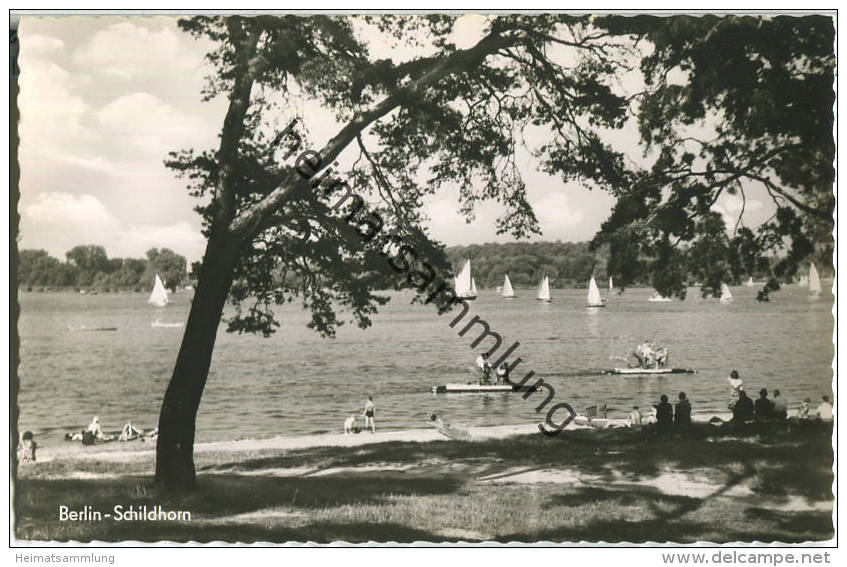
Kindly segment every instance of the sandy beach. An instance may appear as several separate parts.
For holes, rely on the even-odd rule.
[[[91,541],[345,541],[682,541],[821,541],[832,537],[832,480],[831,424],[812,422],[787,426],[751,425],[742,429],[700,423],[667,439],[621,427],[597,429],[574,426],[554,439],[537,433],[535,423],[471,429],[472,441],[449,440],[433,429],[319,435],[207,443],[196,445],[197,491],[186,494],[161,493],[151,481],[156,449],[152,443],[115,443],[83,448],[80,444],[43,451],[38,462],[21,465],[17,487],[17,536],[24,539]],[[190,522],[62,522],[57,517],[58,505],[107,511],[120,504],[190,511]]]

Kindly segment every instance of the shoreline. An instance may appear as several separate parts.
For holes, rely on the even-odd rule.
[[[263,451],[282,451],[299,450],[323,447],[354,447],[393,442],[429,443],[435,441],[447,441],[452,440],[431,427],[416,428],[371,432],[363,431],[357,434],[332,433],[286,436],[282,435],[264,438],[233,439],[195,443],[194,454],[213,453],[237,453]],[[155,455],[156,442],[133,441],[127,442],[114,441],[85,447],[78,442],[74,442],[38,448],[36,464],[62,459],[85,459],[123,461]],[[464,428],[471,434],[471,442],[507,438],[520,435],[539,434],[538,423],[525,423],[494,426],[476,426]],[[732,417],[730,413],[718,414],[696,414],[691,417],[694,423],[706,423],[715,416],[727,421]],[[600,431],[604,429],[571,422],[560,435],[567,435],[568,431],[591,430]],[[609,429],[626,428],[626,419],[606,419]]]

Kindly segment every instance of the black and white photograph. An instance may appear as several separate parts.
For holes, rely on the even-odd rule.
[[[829,563],[837,542],[836,11],[581,10],[446,9],[132,12],[10,12],[10,546],[356,545],[361,546],[711,546],[656,558],[654,563]],[[777,546],[764,561],[756,549],[721,554],[722,546]],[[39,562],[38,550],[29,548],[16,562]],[[107,556],[82,548],[90,565]]]

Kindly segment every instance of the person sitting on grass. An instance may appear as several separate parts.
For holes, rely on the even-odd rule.
[[[774,420],[782,421],[786,420],[788,408],[784,398],[782,397],[779,389],[775,389],[774,391],[772,416]]]
[[[692,408],[690,403],[686,396],[685,392],[679,392],[679,401],[676,405],[674,413],[674,425],[678,427],[687,427],[691,425],[691,416]]]
[[[123,427],[121,432],[119,436],[119,441],[127,441],[134,440],[141,437],[144,433],[142,431],[134,427],[131,422],[127,422]]]
[[[822,421],[827,422],[833,422],[833,407],[829,400],[829,396],[823,396],[822,401],[819,405],[817,409],[817,418]]]
[[[798,419],[802,421],[806,421],[810,419],[811,400],[808,396],[800,405],[798,412]]]
[[[634,405],[631,412],[628,417],[627,424],[628,428],[641,428],[643,420],[641,414],[639,410],[639,406]]]
[[[760,396],[756,401],[754,406],[755,416],[755,420],[761,422],[770,420],[772,417],[774,405],[772,401],[767,396],[767,389],[763,388],[760,391]]]
[[[656,423],[658,436],[665,437],[669,435],[673,424],[673,408],[669,402],[667,395],[662,394],[660,398],[660,403],[655,406],[656,410]]]
[[[83,444],[93,444],[94,440],[110,441],[113,438],[104,434],[101,428],[100,421],[98,416],[94,416],[91,422],[83,433]],[[86,436],[88,439],[89,443],[86,443]]]
[[[738,391],[739,398],[733,406],[733,416],[732,421],[739,425],[740,425],[752,420],[754,415],[754,405],[752,400],[747,395],[742,385]]]

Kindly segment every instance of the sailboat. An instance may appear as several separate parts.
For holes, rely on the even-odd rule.
[[[538,288],[537,295],[536,299],[540,301],[547,302],[551,302],[552,300],[550,292],[549,281],[549,277],[545,276],[541,282]]]
[[[747,287],[753,287],[755,284],[752,276],[751,275],[748,279],[748,280],[745,285]]]
[[[154,286],[150,296],[147,302],[162,308],[168,304],[168,299],[167,292],[159,275],[156,273]]]
[[[810,266],[808,279],[809,281],[809,288],[811,292],[815,295],[821,295],[822,291],[820,279],[816,266],[812,263]]]
[[[808,287],[810,282],[808,276],[805,275],[801,275],[797,283],[797,285],[801,286]]]
[[[506,298],[515,298],[516,296],[510,281],[508,275],[505,275],[501,293],[501,297]]]
[[[587,299],[589,307],[606,307],[601,297],[599,289],[597,285],[594,277],[592,276],[590,280],[589,285]]]
[[[733,297],[729,288],[726,283],[721,283],[721,295],[719,299],[720,303],[729,303],[733,301]]]
[[[613,291],[614,287],[613,284],[613,280],[610,276],[609,278],[609,295],[611,295]]]
[[[471,267],[470,260],[467,260],[460,273],[455,279],[455,291],[458,298],[465,299],[475,299],[477,296],[477,290],[471,274]]]

